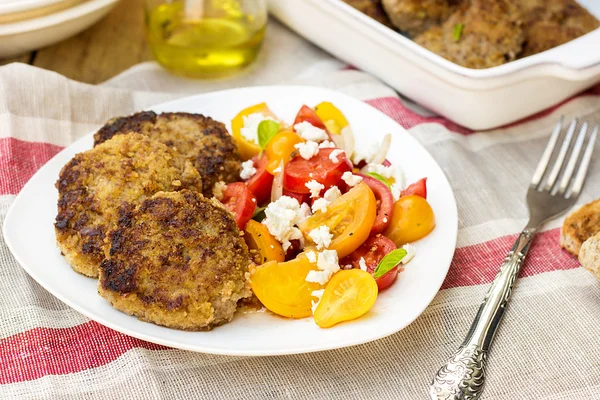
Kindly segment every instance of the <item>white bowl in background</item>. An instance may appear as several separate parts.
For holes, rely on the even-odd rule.
[[[269,11],[282,22],[303,36],[337,57],[381,79],[401,93],[439,114],[475,131],[489,129],[513,122],[548,108],[589,87],[600,81],[600,28],[558,47],[496,67],[478,70],[462,67],[443,58],[349,6],[340,0],[269,0]],[[600,2],[596,0],[579,0],[595,17],[600,17]]]
[[[108,13],[116,4],[118,0],[89,0],[64,10],[47,15],[14,23],[0,24],[0,58],[5,58],[15,56],[53,44],[76,34],[91,26]]]

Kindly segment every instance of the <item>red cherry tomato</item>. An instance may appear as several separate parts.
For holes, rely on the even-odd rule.
[[[352,265],[353,268],[360,268],[360,259],[364,258],[367,268],[367,272],[373,274],[382,258],[387,254],[396,249],[394,242],[379,233],[378,235],[371,236],[357,249],[354,252],[340,260],[340,265]],[[399,267],[397,266],[375,281],[380,291],[387,289],[394,282],[398,274]]]
[[[287,190],[284,187],[283,191],[283,195],[291,197],[297,199],[300,204],[304,203],[311,204],[310,199],[310,194],[306,193],[298,193]]]
[[[237,225],[240,229],[244,229],[247,223],[252,217],[256,208],[257,201],[254,195],[243,182],[236,182],[234,183],[228,184],[223,192],[223,196],[222,203],[234,214]]]
[[[370,176],[360,174],[356,174],[361,176],[366,184],[370,187],[374,194],[377,201],[377,215],[371,231],[374,234],[383,232],[390,225],[394,203],[393,196],[389,188],[382,182]]]
[[[321,129],[326,130],[326,128],[323,122],[317,115],[314,110],[304,104],[299,111],[294,121],[294,125],[303,122],[308,122],[314,126]]]
[[[246,184],[250,190],[256,197],[258,204],[262,204],[270,198],[273,181],[274,176],[267,171],[268,159],[264,155],[261,159],[253,158],[254,166],[257,170],[256,174],[246,181]]]
[[[404,196],[413,195],[417,195],[426,199],[427,197],[427,191],[426,184],[427,178],[424,178],[410,185],[405,189],[401,192],[401,197]]]
[[[342,176],[344,172],[352,170],[352,166],[346,157],[345,152],[337,156],[337,162],[332,161],[329,157],[330,153],[335,149],[327,148],[325,149],[320,149],[318,154],[307,161],[301,157],[296,157],[286,165],[283,182],[284,188],[290,191],[301,194],[310,193],[310,190],[305,186],[308,181],[315,180],[324,185],[326,189],[339,184]]]

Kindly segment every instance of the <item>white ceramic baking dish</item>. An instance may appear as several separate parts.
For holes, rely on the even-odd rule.
[[[492,68],[480,70],[465,68],[448,61],[413,42],[409,39],[377,22],[339,0],[269,0],[270,13],[292,29],[337,57],[378,77],[404,95],[434,111],[470,129],[479,130],[490,129],[516,121],[552,106],[600,81],[600,28],[568,43],[535,55]],[[600,19],[600,0],[579,0],[593,14]]]

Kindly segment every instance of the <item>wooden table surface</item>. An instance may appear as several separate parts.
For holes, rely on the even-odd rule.
[[[57,72],[69,78],[83,82],[95,84],[106,80],[116,75],[129,67],[143,61],[151,60],[152,56],[145,41],[143,18],[143,0],[121,0],[107,16],[93,26],[75,36],[53,45],[15,58],[0,60],[0,65],[15,62],[21,62]]]

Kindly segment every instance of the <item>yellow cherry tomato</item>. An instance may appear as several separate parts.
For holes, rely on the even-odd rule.
[[[407,243],[413,242],[426,236],[435,228],[435,217],[432,209],[427,200],[420,196],[414,195],[408,195],[400,198],[394,205],[391,222],[384,235],[393,241],[399,247]]]
[[[372,191],[365,183],[361,182],[329,205],[325,212],[318,211],[299,225],[308,245],[315,244],[308,234],[314,229],[324,225],[328,226],[333,236],[329,249],[336,250],[340,258],[344,257],[355,251],[368,237],[376,217],[377,205],[375,197]]]
[[[333,134],[340,134],[343,128],[349,125],[347,120],[341,111],[330,102],[322,102],[315,107],[315,112],[317,115],[323,122],[329,132]]]
[[[244,231],[244,238],[255,263],[259,265],[272,261],[283,262],[285,259],[285,254],[280,243],[272,236],[265,225],[253,220],[249,220]]]
[[[320,301],[314,313],[314,320],[321,328],[327,328],[341,322],[356,319],[368,312],[373,306],[377,298],[378,292],[377,283],[370,273],[357,269],[339,271],[333,276],[327,285]]]
[[[258,113],[275,118],[274,114],[273,114],[265,103],[260,103],[247,108],[238,113],[233,119],[231,123],[232,127],[232,134],[237,144],[240,155],[243,160],[249,160],[261,151],[259,144],[248,140],[242,135],[241,130],[244,126],[244,118],[252,114]]]
[[[269,161],[267,165],[267,171],[274,175],[274,169],[277,169],[281,161],[283,161],[285,166],[290,161],[290,157],[293,152],[296,151],[294,145],[305,141],[293,131],[283,131],[278,133],[270,140],[265,148],[265,153]]]
[[[251,284],[253,292],[267,309],[281,316],[293,318],[302,318],[309,317],[312,313],[313,291],[322,289],[322,285],[305,281],[310,270],[317,270],[316,266],[308,261],[307,257],[302,254],[292,260],[282,263],[272,261],[255,268],[251,272]]]

